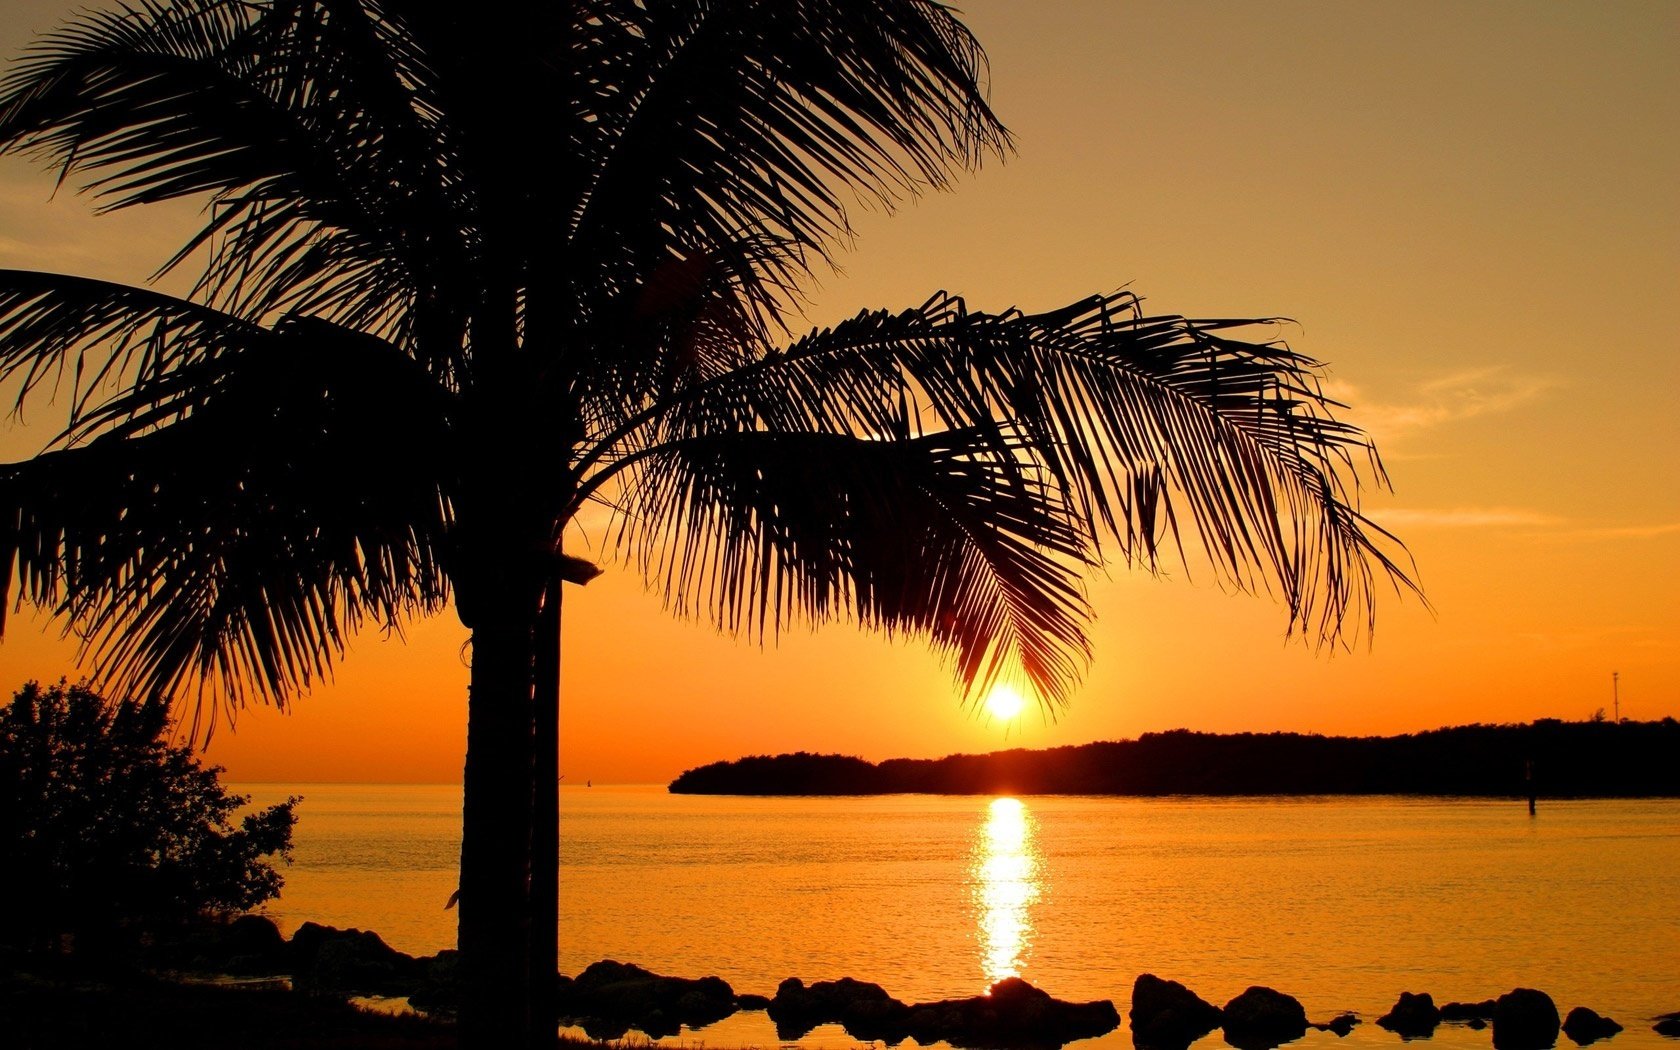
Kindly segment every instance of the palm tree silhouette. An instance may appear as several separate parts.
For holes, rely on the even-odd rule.
[[[944,292],[909,310],[869,312],[787,343],[803,281],[845,237],[848,201],[894,202],[1008,150],[1009,137],[983,98],[984,52],[949,11],[927,0],[584,0],[563,4],[366,0],[140,0],[135,8],[83,15],[27,52],[0,88],[0,149],[39,155],[110,210],[188,197],[206,202],[204,225],[161,269],[202,268],[185,297],[59,274],[0,271],[0,375],[21,386],[20,402],[59,391],[69,423],[47,452],[0,469],[0,614],[15,600],[50,610],[80,637],[94,674],[124,693],[186,695],[209,718],[255,699],[283,705],[329,669],[352,631],[454,608],[472,637],[460,907],[464,1043],[477,1047],[551,1039],[555,893],[554,794],[561,586],[597,571],[560,548],[568,525],[593,502],[614,508],[608,555],[655,582],[674,611],[761,638],[793,619],[839,619],[928,639],[971,691],[1020,673],[1048,704],[1065,699],[1089,656],[1080,572],[1110,555],[1148,566],[1187,535],[1230,585],[1276,592],[1296,629],[1322,641],[1349,641],[1368,620],[1378,580],[1409,588],[1394,542],[1358,513],[1359,486],[1385,480],[1372,447],[1319,390],[1317,364],[1280,343],[1243,337],[1259,321],[1148,316],[1129,292],[1092,297],[1046,314],[976,312]]]

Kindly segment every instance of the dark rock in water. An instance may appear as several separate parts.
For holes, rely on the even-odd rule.
[[[1179,982],[1162,979],[1147,973],[1139,976],[1134,983],[1131,1006],[1128,1016],[1135,1044],[1153,1050],[1180,1050],[1220,1026],[1221,1016],[1219,1008],[1207,1002]]]
[[[1662,1035],[1671,1037],[1680,1038],[1680,1012],[1659,1015],[1655,1020],[1653,1030]]]
[[[772,1000],[768,997],[755,994],[738,994],[736,998],[737,1009],[743,1011],[757,1011],[767,1009]]]
[[[1442,1011],[1436,1007],[1430,994],[1402,992],[1393,1008],[1375,1022],[1380,1026],[1407,1039],[1430,1037],[1442,1019]]]
[[[1546,993],[1532,989],[1518,988],[1496,999],[1492,1021],[1493,1032],[1492,1037],[1495,1050],[1542,1050],[1555,1046],[1560,1028],[1559,1016],[1554,1003]]]
[[[1480,1017],[1475,1017],[1465,1023],[1466,1027],[1479,1031],[1487,1028],[1490,1022]]]
[[[1329,1031],[1344,1039],[1361,1021],[1355,1013],[1345,1012],[1336,1016],[1327,1022],[1312,1025],[1310,1026],[1322,1031]]]
[[[274,923],[264,916],[243,915],[229,921],[208,920],[177,928],[159,936],[153,945],[154,956],[167,965],[197,971],[246,976],[290,974],[285,940]]]
[[[417,1010],[436,1016],[451,1017],[457,1012],[461,1001],[461,984],[458,965],[458,951],[444,950],[431,957],[423,957],[417,961],[424,966],[420,978],[409,998],[410,1005]],[[567,982],[566,978],[557,976],[557,982]]]
[[[344,930],[307,922],[294,933],[285,953],[297,988],[304,991],[338,995],[410,995],[423,977],[425,965],[413,957],[389,947],[375,932],[352,929]]]
[[[1267,1050],[1303,1037],[1307,1029],[1307,1020],[1301,1003],[1293,997],[1262,986],[1253,986],[1226,1004],[1222,1012],[1222,1028],[1227,1043],[1242,1050]]]
[[[1611,1019],[1603,1016],[1588,1008],[1578,1006],[1569,1011],[1562,1025],[1562,1031],[1575,1043],[1584,1046],[1601,1039],[1606,1039],[1623,1030],[1623,1026]]]
[[[656,974],[635,965],[605,960],[592,964],[576,977],[556,982],[560,1017],[578,1022],[594,1039],[618,1039],[633,1027],[654,1039],[678,1034],[683,1026],[700,1027],[731,1015],[736,1009],[736,998],[730,985],[714,975],[693,980]]]
[[[1491,1021],[1495,1005],[1494,1000],[1489,999],[1473,1003],[1457,1002],[1450,1002],[1440,1006],[1441,1020],[1452,1022]]]
[[[959,1048],[1058,1048],[1069,1042],[1108,1034],[1120,1025],[1120,1017],[1111,1000],[1078,1003],[1059,1000],[1019,978],[1011,977],[993,984],[987,995],[911,1006],[907,1034],[923,1045],[943,1040]]]
[[[994,984],[987,995],[909,1005],[889,996],[881,986],[848,978],[807,986],[795,977],[782,982],[767,1009],[781,1039],[799,1039],[821,1023],[838,1023],[855,1039],[895,1044],[909,1037],[924,1045],[940,1041],[967,1048],[1055,1048],[1074,1040],[1107,1034],[1119,1025],[1119,1015],[1111,1002],[1072,1003],[1059,1000],[1015,977]]]
[[[807,987],[799,978],[788,978],[781,983],[767,1010],[780,1039],[799,1039],[821,1023],[841,1023],[855,1038],[896,1042],[903,1038],[909,1009],[904,1003],[889,996],[880,985],[847,978],[826,982],[818,981]]]

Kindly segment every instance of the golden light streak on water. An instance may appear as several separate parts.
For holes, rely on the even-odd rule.
[[[1020,976],[1035,937],[1030,908],[1041,894],[1040,877],[1043,862],[1034,838],[1035,822],[1025,806],[1018,799],[1002,797],[991,800],[985,820],[976,836],[971,876],[977,922],[981,969],[988,986],[1007,977]]]

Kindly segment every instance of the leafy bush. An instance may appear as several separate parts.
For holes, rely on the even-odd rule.
[[[79,951],[107,943],[117,932],[244,910],[278,895],[283,881],[271,858],[289,860],[297,797],[232,821],[249,797],[228,794],[219,782],[220,767],[202,767],[188,747],[170,745],[168,709],[163,702],[107,701],[83,685],[61,683],[48,687],[28,682],[0,713],[0,899],[0,941],[32,947],[53,945],[69,934]]]

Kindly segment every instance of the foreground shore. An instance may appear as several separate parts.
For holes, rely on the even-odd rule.
[[[61,964],[47,966],[0,960],[0,1013],[5,1030],[0,1042],[11,1050],[229,1050],[456,1050],[457,1040],[453,1023],[410,1013],[395,1015],[362,1009],[342,999],[294,991],[271,982],[235,983],[193,983],[131,971],[100,972]],[[607,1050],[610,1044],[561,1036],[557,1043],[558,1050]]]

